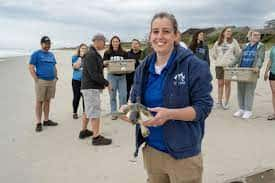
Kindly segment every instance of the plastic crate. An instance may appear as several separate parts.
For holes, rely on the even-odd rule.
[[[259,73],[257,73],[253,72],[252,68],[246,68],[234,67],[236,68],[229,67],[225,67],[224,70],[224,79],[227,80],[235,81],[246,82],[256,82],[259,76]]]
[[[103,62],[108,64],[107,68],[107,72],[111,74],[121,74],[130,73],[135,71],[135,60],[133,59],[123,59],[125,60],[115,61],[110,60],[106,60]]]

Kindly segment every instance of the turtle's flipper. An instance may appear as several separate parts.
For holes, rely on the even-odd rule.
[[[148,137],[150,133],[148,128],[146,127],[142,124],[140,124],[141,132],[141,133],[144,138]]]
[[[139,118],[138,122],[140,126],[141,129],[141,133],[144,138],[148,137],[150,133],[149,129],[145,126],[143,124],[144,121]]]
[[[127,113],[117,111],[110,114],[110,115],[118,117],[126,114]]]

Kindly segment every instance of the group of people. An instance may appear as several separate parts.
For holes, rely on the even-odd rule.
[[[77,50],[77,54],[72,56],[73,77],[72,81],[73,93],[73,118],[78,119],[78,112],[77,114],[80,99],[83,95],[83,103],[82,130],[80,131],[79,138],[83,139],[90,136],[98,137],[101,139],[97,145],[107,145],[111,144],[111,139],[106,139],[99,135],[100,105],[100,101],[99,99],[101,90],[108,86],[110,97],[111,114],[118,111],[117,100],[117,94],[119,99],[119,106],[126,105],[134,78],[134,73],[124,74],[108,74],[106,80],[103,75],[102,69],[108,65],[103,63],[106,61],[118,61],[131,58],[135,60],[135,68],[137,68],[140,62],[139,61],[142,55],[140,40],[134,39],[132,40],[131,49],[127,52],[122,48],[120,39],[117,35],[111,38],[109,48],[105,51],[105,45],[106,39],[103,34],[97,34],[92,39],[93,43],[89,50],[87,45],[83,44],[80,45]],[[92,119],[91,122],[93,131],[87,130],[88,119]],[[118,116],[112,115],[111,119],[116,120]],[[96,59],[94,58],[96,54]],[[92,55],[92,51],[94,51]]]
[[[261,34],[257,30],[253,30],[249,31],[247,37],[249,42],[245,44],[242,49],[241,49],[237,40],[233,38],[232,31],[230,27],[225,27],[220,34],[218,41],[214,44],[213,49],[213,57],[215,64],[216,77],[218,81],[218,99],[215,107],[226,110],[229,109],[229,102],[231,91],[231,81],[224,78],[224,67],[230,67],[251,68],[252,72],[259,76],[259,73],[264,61],[265,55],[265,49],[264,44],[260,42],[260,38]],[[233,115],[235,117],[240,117],[244,119],[248,119],[252,117],[252,112],[254,97],[257,81],[246,82],[240,81],[237,82],[237,92],[239,108]],[[223,99],[223,94],[225,93],[224,102]],[[270,71],[268,69],[266,72]],[[267,118],[270,119],[270,117]]]
[[[139,102],[148,108],[153,115],[153,119],[142,123],[149,128],[150,133],[148,137],[144,138],[141,133],[140,125],[136,125],[136,155],[137,157],[140,145],[145,144],[142,149],[145,168],[147,172],[149,183],[183,183],[187,182],[202,183],[203,166],[201,148],[205,130],[205,120],[209,115],[213,106],[213,100],[211,96],[212,88],[212,76],[210,70],[209,50],[205,40],[205,33],[200,31],[195,34],[188,48],[179,41],[179,33],[177,20],[173,15],[166,12],[161,12],[154,15],[150,25],[149,43],[147,48],[141,52],[140,43],[136,38],[132,40],[131,50],[127,52],[122,48],[120,39],[117,35],[111,38],[109,47],[105,52],[105,44],[106,40],[103,34],[97,34],[92,38],[93,44],[89,47],[85,44],[81,44],[72,59],[73,76],[72,80],[73,96],[73,118],[78,120],[78,107],[82,96],[83,100],[82,130],[79,135],[80,140],[92,136],[92,145],[108,145],[112,143],[112,139],[104,137],[100,134],[100,94],[103,89],[108,89],[110,98],[111,114],[124,108],[127,103]],[[231,89],[229,80],[224,80],[224,67],[251,67],[255,73],[259,73],[264,60],[265,49],[260,40],[259,32],[251,31],[248,36],[249,42],[241,49],[237,41],[233,38],[231,29],[227,26],[221,33],[213,48],[213,57],[215,61],[216,78],[218,79],[218,100],[216,106],[223,109],[228,109]],[[42,108],[44,112],[44,120],[43,125],[54,126],[58,124],[49,119],[49,112],[50,100],[54,97],[57,78],[56,61],[54,55],[49,51],[51,43],[49,37],[42,37],[41,42],[41,49],[32,54],[29,64],[30,72],[35,82],[36,96],[36,132],[42,131]],[[254,94],[257,82],[250,83],[238,82],[238,93],[239,109],[233,116],[247,118],[251,117]],[[128,74],[109,74],[104,78],[103,69],[108,66],[104,60],[120,61],[127,58],[136,59],[135,72]],[[273,106],[275,110],[275,47],[273,47],[270,56],[270,60],[267,66],[264,79],[269,79],[273,95]],[[92,131],[86,128],[91,121]],[[268,119],[275,119],[275,115],[270,115]],[[225,99],[223,102],[223,93],[225,87]],[[116,121],[117,117],[113,115],[111,119]],[[126,115],[120,119],[129,120]],[[117,106],[117,93],[119,100],[119,106]]]

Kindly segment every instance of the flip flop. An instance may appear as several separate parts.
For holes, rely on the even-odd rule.
[[[273,115],[269,115],[267,119],[270,120],[275,120],[275,114],[271,114]]]

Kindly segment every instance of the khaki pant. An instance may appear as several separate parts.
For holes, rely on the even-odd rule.
[[[201,154],[189,158],[177,160],[173,158],[168,154],[157,150],[147,145],[143,149],[143,154],[144,166],[147,172],[148,176],[148,183],[202,183],[202,173],[203,169],[202,164],[202,158]]]
[[[55,96],[56,84],[56,79],[54,80],[49,81],[41,79],[38,79],[35,83],[36,99],[38,101],[43,102],[49,100]]]

